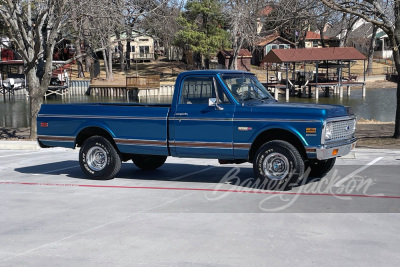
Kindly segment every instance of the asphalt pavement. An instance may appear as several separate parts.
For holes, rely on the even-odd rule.
[[[219,165],[216,160],[201,159],[171,158],[157,171],[141,171],[131,162],[123,163],[121,170],[115,179],[106,181],[88,180],[81,171],[78,160],[78,150],[53,148],[34,150],[0,150],[0,266],[245,266],[285,266],[292,264],[299,266],[377,266],[398,266],[400,262],[400,154],[399,150],[356,149],[354,153],[338,160],[333,170],[325,178],[308,177],[288,191],[265,191],[253,178],[252,166],[248,164],[234,165]]]

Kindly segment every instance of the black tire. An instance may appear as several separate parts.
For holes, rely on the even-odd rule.
[[[337,158],[330,158],[332,159],[322,160],[310,160],[307,165],[310,167],[311,171],[310,169],[309,177],[320,178],[324,177],[333,167],[335,163],[336,159]]]
[[[254,175],[262,181],[264,185],[264,189],[272,189],[285,190],[289,189],[291,184],[296,182],[302,178],[304,173],[304,160],[296,148],[291,144],[285,141],[279,140],[271,141],[266,143],[258,149],[253,165]]]
[[[79,157],[80,166],[85,175],[91,179],[104,180],[113,179],[119,171],[121,167],[121,160],[119,155],[117,151],[113,145],[105,138],[100,136],[94,136],[87,139],[83,144],[80,150]]]
[[[158,168],[162,166],[165,162],[167,158],[167,156],[152,155],[134,155],[132,159],[132,160],[137,167],[144,170],[153,170]]]

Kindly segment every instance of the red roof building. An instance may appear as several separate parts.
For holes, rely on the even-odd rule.
[[[306,35],[304,39],[304,47],[307,48],[320,48],[322,47],[321,36],[320,34],[310,31],[307,31]],[[324,35],[325,44],[326,46],[328,41],[331,39],[325,36]]]
[[[339,60],[343,61],[356,60],[364,60],[367,58],[356,49],[352,47],[327,47],[329,48],[307,49],[286,49],[288,50],[275,49],[271,50],[263,59],[262,62],[275,63],[284,63],[301,62],[324,61],[328,61]]]
[[[251,62],[252,55],[249,50],[245,49],[240,49],[239,54],[237,61],[238,70],[249,71]],[[228,69],[233,59],[233,51],[231,50],[222,50],[217,54],[218,60],[218,64],[222,65],[224,68]]]
[[[295,44],[292,42],[282,37],[279,34],[275,33],[262,38],[260,38],[256,44],[256,48],[253,53],[252,62],[253,65],[261,66],[261,61],[264,56],[267,55],[270,50],[275,49],[286,49],[295,48]]]

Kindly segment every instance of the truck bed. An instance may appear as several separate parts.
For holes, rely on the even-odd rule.
[[[167,120],[171,105],[165,104],[108,103],[93,103],[89,104],[70,104],[42,105],[41,109],[38,116],[38,140],[45,146],[58,146],[74,148],[77,141],[79,144],[79,136],[91,130],[91,134],[102,131],[106,131],[115,142],[121,153],[141,153],[146,154],[151,153],[155,155],[168,155],[167,136]]]

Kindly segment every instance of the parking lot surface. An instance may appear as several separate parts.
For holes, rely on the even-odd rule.
[[[142,171],[131,162],[123,163],[121,170],[115,179],[104,181],[88,180],[81,171],[78,160],[78,150],[54,148],[35,151],[0,150],[0,266],[251,266],[286,266],[291,263],[300,266],[349,266],[353,265],[376,266],[398,266],[400,262],[400,150],[368,150],[358,149],[351,155],[338,159],[334,169],[323,178],[306,177],[301,183],[286,191],[266,191],[253,179],[252,164],[219,165],[216,160],[170,158],[160,169],[152,171]]]

